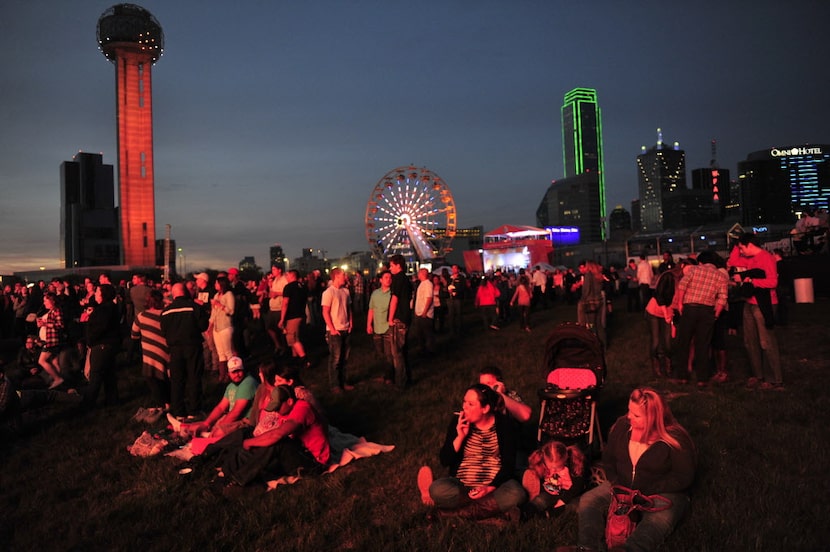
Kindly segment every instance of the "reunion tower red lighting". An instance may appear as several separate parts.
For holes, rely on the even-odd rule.
[[[100,16],[97,26],[97,37],[100,50],[116,67],[116,86],[118,141],[119,201],[121,239],[121,256],[124,264],[132,266],[155,266],[155,228],[152,105],[152,66],[162,54],[164,37],[160,24],[146,9],[132,4],[119,4],[111,7]]]

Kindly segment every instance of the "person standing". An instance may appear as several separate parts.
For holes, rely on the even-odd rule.
[[[228,372],[228,360],[236,354],[233,349],[233,341],[232,337],[235,330],[233,326],[232,319],[235,309],[235,297],[231,290],[228,278],[224,276],[218,276],[215,282],[215,288],[216,292],[211,300],[211,308],[209,320],[209,330],[212,335],[218,358],[218,373],[220,383],[228,383],[230,380]]]
[[[379,275],[380,288],[374,290],[370,296],[367,318],[367,333],[372,336],[375,351],[379,357],[385,361],[386,367],[383,378],[386,384],[394,384],[394,360],[392,348],[392,333],[388,319],[388,314],[391,297],[392,274],[386,270]]]
[[[203,333],[208,329],[208,317],[204,309],[187,296],[183,283],[175,283],[171,289],[173,300],[162,313],[161,322],[162,333],[167,341],[170,355],[169,365],[171,385],[171,412],[173,416],[182,417],[199,413],[202,409],[202,378],[204,370],[204,357],[202,351]]]
[[[284,274],[282,265],[275,265],[271,267],[271,280],[268,306],[269,310],[265,322],[266,329],[273,342],[277,354],[283,354],[287,349],[282,332],[279,327],[279,323],[282,317],[282,309],[283,291],[288,282]]]
[[[251,298],[251,294],[248,290],[245,282],[240,279],[239,274],[239,270],[234,267],[230,267],[227,272],[230,288],[234,296],[235,302],[234,313],[232,317],[232,322],[234,329],[232,340],[233,345],[233,349],[239,357],[244,359],[248,357],[248,350],[246,342],[246,334],[248,330],[248,326],[252,319]]]
[[[448,283],[447,288],[449,295],[447,303],[451,337],[461,337],[462,325],[463,301],[466,295],[467,287],[467,282],[458,265],[452,265],[451,272],[448,276]]]
[[[301,365],[306,368],[310,367],[303,344],[300,338],[302,323],[305,317],[308,295],[305,287],[300,284],[298,270],[288,270],[286,274],[287,283],[283,291],[281,318],[278,326],[284,333],[287,344],[292,350],[293,355]]]
[[[163,303],[163,297],[160,290],[151,290],[146,303],[146,308],[142,313],[138,314],[131,328],[131,339],[140,341],[142,356],[142,374],[147,382],[154,408],[164,409],[169,407],[169,379],[168,374],[169,352],[167,344],[161,331],[161,318]]]
[[[411,298],[412,292],[410,282],[404,271],[406,261],[402,255],[396,254],[391,257],[389,263],[392,278],[391,291],[392,295],[389,308],[388,321],[392,331],[392,346],[396,387],[403,390],[411,380],[411,374],[407,358],[407,332],[412,320]]]
[[[115,302],[116,298],[116,292],[113,286],[109,284],[98,285],[95,295],[96,304],[93,308],[86,323],[86,335],[89,358],[89,385],[84,391],[83,397],[85,406],[89,408],[93,407],[97,400],[101,387],[104,387],[106,402],[108,406],[117,405],[119,401],[116,374],[116,356],[119,352],[121,340],[120,326],[121,314],[118,306]]]
[[[346,286],[346,274],[341,268],[333,268],[330,275],[331,280],[329,285],[322,294],[322,312],[326,327],[326,339],[329,349],[329,356],[328,373],[330,386],[333,392],[337,392],[353,390],[355,386],[347,384],[346,367],[350,351],[350,335],[353,323],[350,294]]]
[[[637,264],[637,281],[639,286],[640,302],[641,307],[647,305],[649,300],[651,297],[651,292],[654,273],[651,265],[646,258],[646,254],[641,254],[639,262]]]
[[[523,274],[520,277],[514,293],[510,301],[510,306],[518,305],[520,314],[522,330],[529,332],[531,331],[529,324],[529,313],[532,300],[532,294],[527,276]]]
[[[743,234],[730,255],[728,263],[729,267],[742,267],[747,269],[739,273],[743,285],[752,284],[753,294],[747,300],[744,307],[742,324],[744,343],[753,373],[747,383],[748,387],[783,390],[783,377],[778,343],[774,328],[774,316],[773,307],[778,301],[776,291],[778,280],[777,264],[773,255],[761,247],[757,237],[753,234]],[[764,374],[764,366],[770,367],[771,374]]]
[[[434,314],[434,310],[433,285],[429,277],[429,272],[424,267],[418,270],[418,277],[419,283],[415,293],[414,316],[412,323],[411,340],[420,344],[424,353],[430,355],[435,353],[433,324]]]
[[[475,306],[479,311],[485,329],[497,330],[501,329],[496,324],[496,319],[497,301],[500,295],[498,288],[494,285],[490,277],[483,276],[481,281],[476,291],[475,300]]]
[[[640,303],[640,293],[639,288],[637,264],[633,258],[628,260],[628,266],[623,270],[621,280],[626,286],[627,307],[626,309],[629,313],[642,311],[643,307]]]
[[[607,343],[604,312],[605,306],[605,300],[602,288],[603,281],[602,268],[599,264],[591,260],[587,260],[578,265],[583,278],[575,286],[581,289],[581,295],[577,305],[577,321],[581,324],[586,324],[591,327],[605,347]]]
[[[674,308],[681,315],[677,331],[677,347],[680,357],[673,363],[674,371],[684,373],[687,369],[691,347],[694,342],[694,369],[698,387],[705,387],[709,379],[709,371],[710,349],[715,322],[727,306],[728,284],[728,275],[717,268],[717,254],[708,250],[700,253],[698,257],[698,265],[691,265],[677,285],[674,298]],[[674,376],[684,381],[685,377],[674,374]]]

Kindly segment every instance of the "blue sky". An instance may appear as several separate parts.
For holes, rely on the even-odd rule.
[[[249,254],[265,265],[269,246],[278,242],[292,258],[304,247],[325,250],[330,258],[367,248],[363,218],[369,195],[380,178],[396,167],[412,164],[429,168],[447,181],[455,199],[459,227],[535,223],[535,210],[552,179],[562,178],[560,107],[564,93],[577,86],[596,88],[602,108],[608,209],[637,197],[636,157],[642,145],[653,146],[659,126],[667,142],[678,141],[687,154],[687,171],[709,165],[711,139],[717,139],[719,164],[733,172],[748,153],[774,146],[830,142],[826,85],[830,43],[825,39],[830,3],[818,1],[782,2],[444,1],[159,1],[137,2],[157,18],[165,31],[165,54],[153,69],[157,235],[161,238],[166,223],[187,256],[188,269],[230,267]],[[114,67],[96,50],[96,20],[113,2],[90,1],[1,0],[0,11],[0,190],[0,273],[59,265],[60,164],[79,151],[103,153],[104,162],[117,166]]]

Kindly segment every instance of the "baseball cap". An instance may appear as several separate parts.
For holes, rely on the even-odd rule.
[[[230,358],[229,357],[227,366],[229,372],[241,371],[244,370],[244,367],[242,359],[236,356],[234,356]]]

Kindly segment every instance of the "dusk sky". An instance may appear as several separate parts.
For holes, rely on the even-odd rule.
[[[153,68],[156,219],[157,238],[163,238],[166,223],[186,256],[188,270],[231,267],[247,255],[266,266],[269,246],[279,242],[291,259],[305,247],[325,250],[329,258],[368,248],[363,219],[372,188],[390,169],[411,164],[430,169],[446,181],[455,199],[459,228],[482,225],[486,231],[503,224],[535,225],[535,211],[551,181],[563,177],[560,109],[564,93],[575,87],[596,88],[602,113],[608,210],[637,198],[636,158],[642,146],[653,146],[659,126],[667,143],[678,141],[687,154],[687,172],[710,165],[710,140],[717,139],[719,165],[735,174],[738,162],[752,152],[776,146],[830,143],[829,1],[728,1],[453,1],[243,0],[237,1],[135,1],[155,16],[165,32],[165,54]],[[97,50],[96,21],[115,2],[91,1],[0,0],[0,273],[59,266],[60,165],[79,151],[98,153],[117,169],[114,66]]]

